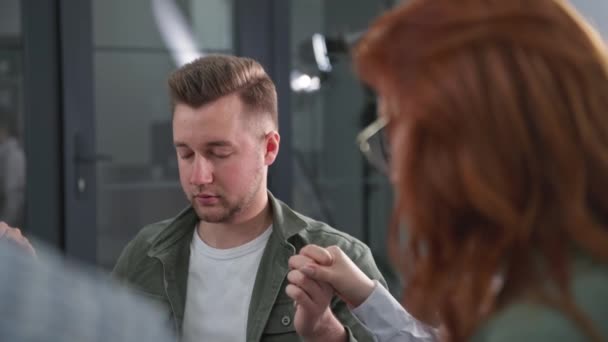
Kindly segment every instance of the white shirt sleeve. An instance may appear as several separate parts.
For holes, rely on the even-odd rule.
[[[437,331],[433,328],[426,325],[418,321],[405,310],[402,306],[390,293],[390,292],[376,281],[376,285],[373,291],[367,299],[359,306],[351,310],[354,315],[360,320],[373,335],[376,342],[419,342],[436,341]]]

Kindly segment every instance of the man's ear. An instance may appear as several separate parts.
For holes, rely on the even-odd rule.
[[[265,164],[269,166],[269,165],[273,164],[277,157],[279,151],[280,141],[280,134],[276,131],[271,131],[266,135],[265,142],[265,157],[264,155]]]

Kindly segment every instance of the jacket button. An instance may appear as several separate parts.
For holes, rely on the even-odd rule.
[[[282,317],[281,322],[283,326],[289,326],[291,322],[291,318],[288,316],[286,315]]]

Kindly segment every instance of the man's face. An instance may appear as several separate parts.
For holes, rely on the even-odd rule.
[[[176,105],[173,116],[173,136],[177,155],[181,186],[201,220],[214,223],[237,223],[244,214],[266,195],[266,182],[267,166],[273,162],[278,151],[279,136],[275,131],[263,131],[264,124],[255,124],[253,120],[264,120],[260,116],[248,117],[250,113],[245,113],[246,109],[237,95],[228,95],[199,108],[193,108],[183,104]]]

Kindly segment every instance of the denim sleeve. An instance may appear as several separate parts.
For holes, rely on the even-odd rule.
[[[0,239],[0,272],[2,279],[0,286],[0,341],[24,342],[29,341],[44,341],[48,342],[75,341],[99,342],[104,341],[134,341],[167,342],[176,341],[165,323],[165,319],[155,306],[136,296],[128,290],[112,281],[107,275],[81,265],[66,261],[56,253],[38,246],[37,251],[38,256],[37,260],[22,252],[17,248]]]
[[[366,300],[359,306],[351,311],[365,326],[372,334],[377,342],[403,342],[408,341],[424,342],[436,340],[436,330],[418,321],[405,310],[402,306],[390,293],[387,289],[382,286],[376,281],[376,285],[374,290]]]

